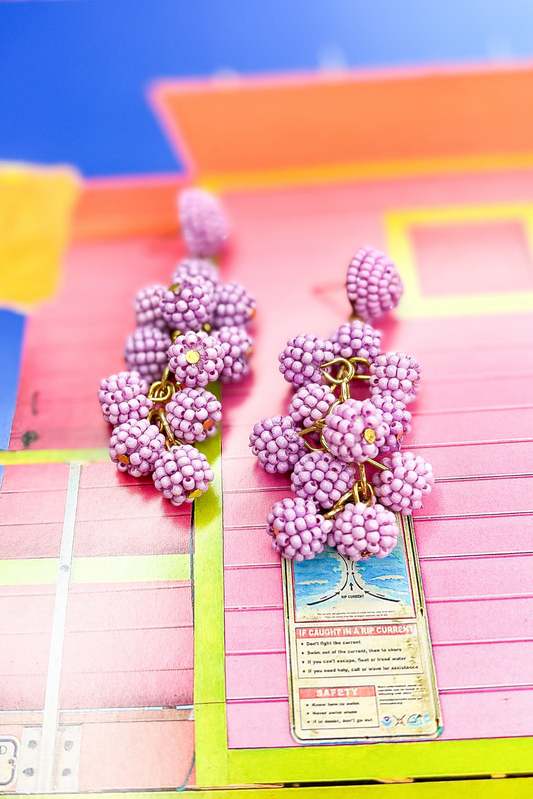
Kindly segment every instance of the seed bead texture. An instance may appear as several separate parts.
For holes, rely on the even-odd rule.
[[[186,246],[191,254],[196,257],[205,257],[214,255],[221,250],[228,237],[228,224],[221,206],[217,198],[206,190],[191,188],[181,192],[178,199],[178,208],[181,227]]]
[[[160,379],[167,365],[167,351],[172,339],[167,333],[154,326],[138,327],[133,334],[128,337],[125,346],[124,354],[127,366],[129,371],[137,371],[150,383]]]
[[[152,475],[155,486],[173,505],[178,506],[184,503],[192,503],[198,497],[207,490],[214,476],[205,455],[189,444],[172,447],[170,451],[163,451],[160,457],[155,464],[155,469]]]
[[[328,534],[332,528],[332,522],[325,519],[317,513],[317,508],[312,500],[299,498],[287,498],[275,503],[271,512],[267,517],[267,533],[273,537],[272,548],[283,557],[299,562],[313,558],[322,551]]]
[[[394,452],[400,449],[403,438],[403,436],[411,431],[411,414],[406,408],[405,404],[399,400],[394,399],[392,396],[386,396],[379,394],[372,394],[372,403],[383,412],[384,420],[388,424],[390,432],[385,438],[384,444],[379,447],[380,455],[389,452]]]
[[[378,356],[375,361],[370,367],[370,389],[372,395],[379,394],[392,397],[406,404],[414,399],[420,388],[420,368],[416,360],[410,356],[403,353],[390,352]]]
[[[209,282],[215,287],[219,285],[218,269],[208,258],[188,258],[181,261],[173,272],[171,280],[172,285],[176,284],[181,285],[182,281],[186,280],[190,278],[200,277]]]
[[[136,371],[130,372],[124,371],[101,380],[98,395],[105,421],[115,426],[130,420],[137,420],[146,418],[153,406],[153,402],[148,399],[149,383]]]
[[[297,430],[302,430],[313,426],[318,421],[325,417],[336,400],[335,396],[332,392],[329,384],[310,383],[301,387],[292,398],[289,409],[289,414],[293,420]]]
[[[327,542],[329,546],[336,548],[339,553],[345,555],[352,561],[366,560],[373,555],[379,558],[384,558],[389,555],[397,544],[399,529],[394,514],[377,503],[369,506],[363,503],[347,503],[339,514],[335,515],[333,529],[328,536]]]
[[[176,438],[181,442],[187,443],[200,442],[216,434],[217,430],[217,424],[222,418],[221,404],[212,393],[202,388],[186,388],[174,393],[166,405],[165,410],[167,420]]]
[[[156,462],[165,448],[165,438],[159,431],[158,427],[152,424],[146,419],[130,420],[114,428],[110,441],[110,446],[109,450],[111,459],[117,466],[120,471],[126,472],[135,477],[139,477],[149,474],[154,470]]]
[[[284,378],[297,389],[310,383],[322,383],[323,373],[320,367],[334,357],[333,346],[332,342],[309,334],[303,334],[288,341],[286,348],[278,357],[280,364],[279,368]]]
[[[381,471],[373,475],[372,480],[375,493],[383,505],[388,507],[392,510],[407,515],[411,515],[413,511],[422,507],[422,499],[431,492],[434,481],[432,466],[420,456],[406,451],[404,452],[396,452],[382,460],[382,464],[387,467],[387,471]]]
[[[223,368],[224,351],[221,344],[217,338],[202,331],[196,332],[191,331],[177,337],[168,350],[170,370],[174,373],[178,382],[190,387],[204,387],[209,383],[217,380]]]
[[[279,415],[274,417],[265,419],[255,425],[249,439],[249,444],[254,454],[258,457],[260,466],[268,472],[273,474],[277,472],[282,473],[292,470],[297,461],[305,453],[305,446],[301,438],[295,430],[293,421],[289,416],[283,417]]]
[[[252,344],[252,339],[244,327],[232,326],[224,326],[219,329],[212,332],[217,337],[221,344],[224,350],[224,355],[223,359],[224,365],[221,375],[222,382],[235,382],[239,380],[247,374],[249,370],[248,361],[248,354],[251,350]]]
[[[218,328],[226,326],[243,326],[249,323],[255,314],[256,302],[240,283],[232,282],[226,285],[220,285],[217,290],[216,295],[216,309],[214,313],[213,323],[214,327]]]
[[[349,399],[334,408],[326,418],[326,424],[323,430],[323,437],[331,453],[337,458],[348,463],[356,462],[361,463],[370,458],[375,458],[390,432],[382,411],[374,405],[370,399],[362,400]]]
[[[141,289],[136,295],[134,299],[134,304],[136,323],[138,327],[149,325],[155,326],[168,333],[167,321],[162,316],[160,304],[163,296],[166,290],[164,286],[160,285],[155,285]]]
[[[385,313],[396,307],[403,292],[403,284],[394,264],[385,253],[368,247],[363,247],[356,254],[348,268],[346,285],[348,298],[352,305],[355,314],[365,321],[370,321],[381,316]]]
[[[183,333],[190,330],[195,331],[201,330],[204,324],[209,324],[212,320],[216,305],[214,288],[212,283],[199,276],[183,278],[178,287],[174,289],[169,289],[164,292],[160,304],[162,316],[169,327],[173,330],[178,330]]]
[[[291,478],[291,487],[293,492],[305,499],[311,499],[325,509],[329,509],[345,494],[353,488],[356,474],[353,467],[336,459],[328,452],[315,451],[304,454],[295,465]]]
[[[333,344],[335,356],[339,356],[348,359],[356,357],[364,358],[372,363],[380,353],[381,332],[376,330],[370,325],[357,320],[341,325],[333,334],[330,339]],[[364,364],[355,364],[357,374],[362,374],[366,371]]]

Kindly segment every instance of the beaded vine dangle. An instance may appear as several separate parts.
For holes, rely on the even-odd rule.
[[[415,359],[404,353],[380,352],[381,333],[369,324],[397,305],[404,289],[394,263],[383,253],[366,247],[359,250],[349,265],[346,286],[353,313],[350,321],[340,326],[328,340],[309,334],[300,335],[290,340],[279,358],[279,370],[296,391],[290,403],[288,416],[267,418],[256,424],[250,436],[250,445],[262,468],[271,473],[291,473],[291,488],[295,495],[276,502],[267,518],[267,533],[273,537],[272,546],[283,557],[300,561],[314,558],[327,544],[353,561],[387,557],[397,544],[399,529],[395,513],[408,515],[422,506],[422,500],[431,490],[434,480],[432,468],[422,457],[401,449],[403,437],[411,431],[411,415],[406,406],[419,392],[420,368]],[[351,391],[356,384],[367,384],[370,396],[361,400],[352,398]],[[367,477],[367,467],[374,473]]]
[[[222,415],[221,403],[205,386],[212,381],[235,382],[249,372],[248,359],[252,351],[252,339],[246,328],[255,314],[255,301],[239,283],[221,284],[213,258],[220,252],[228,237],[227,221],[217,198],[204,190],[192,188],[183,191],[178,198],[178,209],[182,234],[189,254],[174,270],[170,287],[154,285],[141,289],[134,300],[137,329],[127,339],[124,352],[127,369],[102,380],[98,394],[105,420],[113,426],[110,443],[110,457],[120,471],[139,477],[151,474],[156,488],[175,506],[191,502],[207,490],[214,476],[206,457],[193,445],[215,435]]]

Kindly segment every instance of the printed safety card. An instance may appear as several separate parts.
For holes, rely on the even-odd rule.
[[[292,734],[299,743],[322,743],[364,741],[425,740],[437,737],[442,731],[430,639],[411,517],[397,516],[401,534],[391,555],[384,559],[372,558],[355,563],[328,546],[316,558],[299,563],[283,560],[285,620]]]

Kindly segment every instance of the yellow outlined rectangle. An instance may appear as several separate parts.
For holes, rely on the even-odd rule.
[[[386,213],[384,219],[388,254],[395,263],[401,275],[405,290],[397,313],[400,318],[412,318],[515,313],[533,311],[533,292],[500,292],[429,297],[423,295],[417,271],[416,258],[410,231],[413,226],[459,224],[466,224],[480,222],[517,220],[524,226],[530,250],[533,254],[533,204],[506,204],[504,205],[466,206],[396,210]]]

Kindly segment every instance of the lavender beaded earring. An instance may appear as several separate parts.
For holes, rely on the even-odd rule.
[[[140,290],[133,301],[138,328],[127,339],[124,352],[127,370],[100,381],[99,397],[105,421],[113,425],[110,446],[110,457],[119,470],[137,477],[151,474],[156,488],[174,505],[191,502],[207,490],[214,476],[205,455],[192,445],[216,434],[221,415],[221,403],[204,386],[219,379],[223,382],[237,381],[247,374],[253,340],[245,328],[255,314],[255,301],[238,283],[220,285],[216,265],[209,259],[220,251],[228,236],[227,222],[218,200],[208,192],[193,188],[181,192],[178,203],[182,234],[190,256],[178,264],[172,275],[170,289],[156,284]]]
[[[432,467],[420,456],[400,451],[403,436],[410,432],[411,415],[406,407],[419,391],[420,369],[414,358],[403,353],[380,353],[381,334],[368,323],[395,307],[404,289],[394,263],[383,253],[366,247],[360,249],[349,265],[346,284],[348,296],[354,312],[350,322],[341,325],[328,341],[308,333],[291,339],[279,357],[280,371],[296,390],[286,417],[278,416],[257,423],[250,436],[250,445],[261,466],[271,473],[292,473],[291,487],[296,496],[276,502],[267,518],[267,533],[273,537],[272,547],[284,557],[298,561],[314,558],[327,544],[355,562],[373,556],[386,558],[396,546],[399,530],[394,511],[407,515],[422,506],[422,498],[430,492],[434,481]],[[361,400],[352,399],[350,389],[358,381],[366,381],[371,397]],[[374,470],[369,482],[366,471],[367,465]]]

